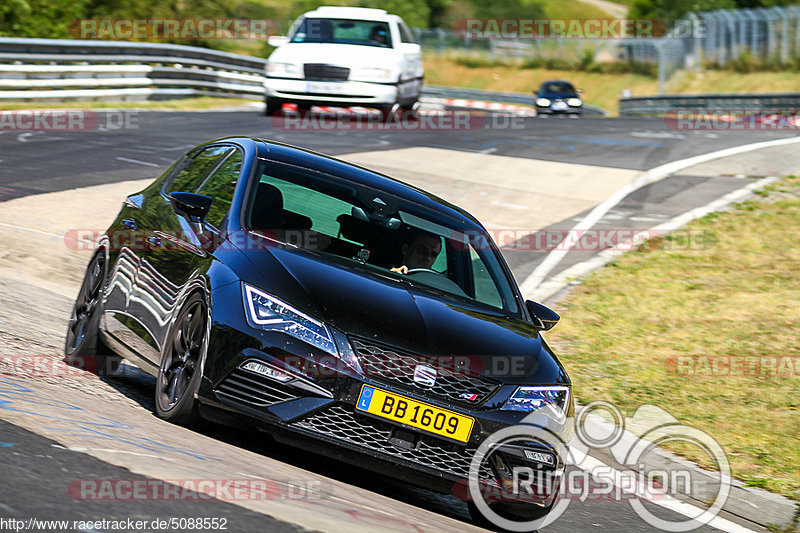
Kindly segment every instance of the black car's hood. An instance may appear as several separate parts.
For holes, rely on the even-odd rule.
[[[343,260],[339,262],[304,251],[276,245],[244,252],[260,273],[261,280],[243,279],[349,335],[368,339],[422,355],[470,357],[472,368],[481,367],[484,375],[491,375],[505,382],[522,382],[534,384],[560,383],[567,379],[563,370],[538,333],[529,323],[519,318],[508,318],[480,307],[448,299],[441,294],[376,272],[372,273]]]

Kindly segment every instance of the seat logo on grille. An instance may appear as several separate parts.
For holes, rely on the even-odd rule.
[[[431,387],[435,385],[437,373],[436,369],[419,363],[415,368],[413,378],[414,382],[420,385]]]

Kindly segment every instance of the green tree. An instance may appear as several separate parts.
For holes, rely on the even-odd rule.
[[[5,36],[39,38],[70,38],[69,31],[70,23],[85,16],[86,0],[3,0],[0,4],[0,35]]]

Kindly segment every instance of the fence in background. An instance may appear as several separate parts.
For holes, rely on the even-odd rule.
[[[659,93],[664,93],[666,81],[677,72],[686,69],[700,69],[704,65],[724,67],[734,62],[746,61],[755,67],[758,63],[786,66],[792,63],[800,66],[800,5],[779,7],[709,11],[689,14],[682,20],[676,22],[667,34],[659,38],[635,39],[584,39],[488,40],[470,39],[455,32],[441,29],[415,30],[417,38],[425,49],[435,52],[514,61],[582,58],[590,51],[595,61],[608,62],[618,61],[658,65]]]

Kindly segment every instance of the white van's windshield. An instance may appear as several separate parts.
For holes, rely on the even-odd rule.
[[[392,44],[389,26],[387,22],[344,19],[314,18],[306,18],[300,24],[290,40],[291,43],[329,43],[373,46],[391,48]]]

